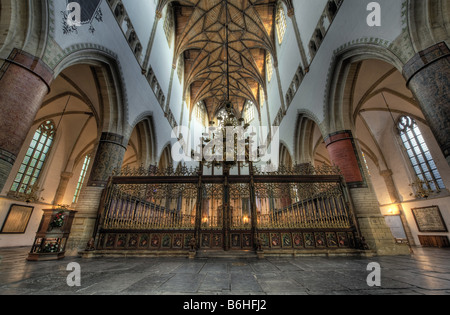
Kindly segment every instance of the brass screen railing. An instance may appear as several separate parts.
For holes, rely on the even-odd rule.
[[[195,185],[185,184],[113,184],[108,193],[104,216],[104,220],[102,226],[103,230],[185,230],[194,229],[195,225],[195,207],[197,203],[196,190]]]
[[[104,193],[94,234],[94,239],[103,234],[101,243],[105,246],[124,237],[125,233],[131,233],[129,237],[133,240],[144,232],[143,239],[159,238],[156,234],[161,233],[161,238],[173,236],[173,241],[183,234],[183,244],[187,244],[192,234],[198,241],[202,237],[227,243],[227,238],[241,233],[240,238],[248,240],[248,234],[254,239],[260,233],[273,233],[312,231],[359,234],[347,189],[341,175],[333,168],[314,168],[310,165],[291,169],[282,169],[275,173],[261,173],[255,169],[248,175],[234,175],[204,176],[202,171],[184,168],[160,171],[157,167],[134,170],[126,169],[112,177]]]

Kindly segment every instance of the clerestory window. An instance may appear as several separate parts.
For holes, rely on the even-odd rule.
[[[415,120],[408,116],[401,116],[397,125],[400,135],[402,141],[417,177],[424,185],[423,189],[428,189],[437,192],[445,188],[443,181],[423,136]]]

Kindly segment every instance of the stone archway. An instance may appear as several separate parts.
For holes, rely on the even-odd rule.
[[[410,31],[411,41],[415,51],[419,52],[439,42],[444,41],[450,46],[450,2],[447,0],[410,0],[408,4],[409,8],[408,21]]]
[[[127,152],[124,159],[124,166],[133,167],[141,167],[147,168],[151,165],[155,165],[156,161],[155,153],[157,144],[156,141],[152,115],[144,113],[137,119],[138,123],[134,124],[134,128],[129,140]]]
[[[99,205],[103,189],[113,172],[122,166],[126,150],[126,145],[128,138],[128,109],[124,82],[120,67],[115,58],[109,54],[99,50],[87,49],[72,53],[61,60],[55,67],[56,76],[60,75],[64,70],[77,65],[86,65],[90,67],[92,75],[96,78],[95,87],[97,91],[99,124],[97,136],[95,140],[91,170],[87,177],[87,184],[82,190],[76,208],[77,213],[74,224],[78,227],[73,229],[67,248],[76,252],[84,248],[93,234]]]
[[[54,70],[56,76],[68,67],[79,64],[85,64],[93,67],[93,70],[98,78],[98,92],[101,99],[101,132],[105,132],[125,135],[128,124],[128,105],[126,99],[126,94],[124,81],[120,66],[115,57],[101,50],[86,49],[86,50],[77,51],[67,56],[60,61]]]

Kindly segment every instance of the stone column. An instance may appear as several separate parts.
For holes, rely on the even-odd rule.
[[[99,142],[87,186],[83,188],[80,194],[76,209],[77,212],[72,229],[71,235],[69,239],[67,248],[70,250],[69,255],[76,255],[79,250],[84,250],[87,244],[92,237],[94,232],[95,226],[99,212],[99,208],[103,191],[107,184],[109,179],[112,175],[114,170],[122,166],[126,149],[123,136],[111,133],[103,133]]]
[[[388,169],[380,172],[380,174],[383,178],[387,188],[392,203],[396,203],[400,214],[400,218],[408,241],[411,246],[415,246],[414,238],[409,227],[400,198],[400,196],[395,185],[395,183],[392,176],[393,174],[392,170]]]
[[[150,58],[154,41],[157,29],[159,22],[162,17],[162,12],[157,10],[156,13],[155,18],[152,29],[147,48],[146,53],[142,67],[142,73],[145,74],[147,73],[149,66]]]
[[[295,14],[295,11],[290,0],[289,3],[291,3],[290,7],[288,7],[288,16],[291,20],[293,24],[294,31],[296,36],[300,54],[303,66],[305,73],[309,72],[309,65],[306,53],[303,44]]]
[[[359,187],[366,187],[367,185],[363,176],[363,169],[357,152],[355,143],[351,131],[341,131],[330,135],[324,140],[331,159],[332,163],[338,166],[341,170],[347,184],[350,188]]]
[[[425,117],[449,165],[450,165],[450,95],[449,91],[450,87],[450,50],[444,41],[435,45],[415,55],[403,68],[403,74],[407,81],[407,87],[411,90],[418,101]]]
[[[56,192],[53,204],[58,205],[62,204],[67,187],[70,180],[73,176],[73,173],[69,172],[63,172],[61,175],[60,182]]]
[[[351,131],[340,131],[328,136],[325,141],[332,163],[340,167],[349,190],[355,216],[359,226],[362,235],[365,239],[370,249],[375,251],[381,255],[386,255],[409,254],[409,247],[397,245],[385,220],[381,213],[376,195],[370,182],[366,169],[361,166],[361,159],[357,149],[357,144],[354,139]]]
[[[40,59],[20,50],[14,49],[4,63],[0,69],[0,192],[2,190],[26,138],[44,98],[50,89],[50,85],[53,79],[53,73],[51,69],[43,63]]]

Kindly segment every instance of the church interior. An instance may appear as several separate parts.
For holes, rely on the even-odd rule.
[[[401,257],[430,248],[444,254],[449,246],[450,202],[450,0],[380,0],[375,2],[356,0],[77,0],[0,0],[0,252],[24,247],[28,261],[113,257],[156,257],[197,259],[210,256],[291,257],[314,256]]]

